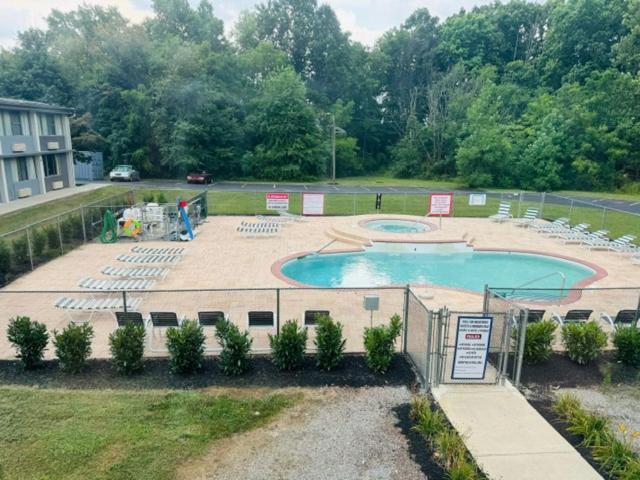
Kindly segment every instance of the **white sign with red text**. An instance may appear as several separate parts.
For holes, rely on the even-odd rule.
[[[287,211],[289,208],[289,193],[266,193],[266,209],[268,210]]]
[[[487,360],[491,336],[493,317],[478,317],[460,316],[458,319],[453,366],[451,378],[457,380],[480,380],[484,379],[486,370]]]
[[[429,215],[436,216],[447,216],[451,215],[453,203],[453,193],[446,193],[444,194],[433,194],[428,198],[430,198],[429,205]]]

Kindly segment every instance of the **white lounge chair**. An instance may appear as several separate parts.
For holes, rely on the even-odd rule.
[[[539,215],[539,210],[535,208],[528,208],[523,217],[516,219],[513,223],[517,226],[526,228],[530,226],[538,219]]]
[[[552,222],[536,223],[530,226],[535,231],[540,233],[544,233],[560,229],[566,229],[569,221],[569,219],[565,217],[556,219]]]
[[[579,224],[564,232],[559,232],[549,235],[552,237],[556,237],[562,240],[572,239],[580,235],[585,235],[589,226],[588,224]]]
[[[511,211],[511,203],[500,203],[499,205],[498,212],[494,215],[490,216],[489,219],[496,222],[501,223],[508,220],[512,218]]]
[[[634,253],[632,254],[640,253],[639,247],[631,243],[637,237],[633,235],[625,235],[610,242],[609,249],[610,250],[620,253]]]
[[[287,211],[278,211],[279,215],[286,218],[296,221],[306,221],[306,218],[303,216],[291,213]]]
[[[117,257],[118,261],[129,263],[143,264],[162,263],[176,263],[180,261],[182,257],[181,255],[152,255],[148,254],[136,255],[128,255],[122,254]]]
[[[130,250],[134,253],[142,254],[161,255],[180,255],[184,254],[186,249],[181,247],[173,247],[157,248],[136,246]]]
[[[590,240],[595,241],[598,239],[605,239],[608,232],[607,230],[599,230],[595,232],[590,232],[586,231],[574,233],[567,234],[560,237],[563,241],[564,244],[568,244],[572,243],[581,244],[586,242]]]
[[[102,268],[101,273],[110,276],[128,278],[140,278],[163,277],[168,273],[169,269],[161,267],[118,267],[106,266]]]
[[[151,288],[155,284],[155,280],[143,279],[139,278],[135,279],[122,279],[118,280],[104,279],[97,279],[89,277],[85,277],[79,282],[79,286],[83,288],[94,290],[143,290]]]

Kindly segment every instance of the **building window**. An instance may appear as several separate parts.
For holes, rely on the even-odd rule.
[[[19,112],[10,112],[10,119],[11,131],[12,135],[23,135],[23,132],[21,116]]]
[[[43,156],[45,175],[46,177],[59,175],[58,163],[56,155],[45,155]]]
[[[316,325],[316,320],[318,316],[329,316],[330,312],[327,310],[306,310],[304,316],[304,322],[306,326],[312,326]]]
[[[50,114],[41,114],[40,119],[42,134],[45,135],[57,135],[56,130],[55,119],[54,115]]]
[[[249,327],[272,327],[274,324],[274,316],[273,312],[267,311],[250,311],[248,314],[249,323]]]
[[[27,164],[28,159],[26,158],[19,158],[18,160],[17,158],[18,176],[18,180],[20,181],[24,181],[29,180],[29,175],[28,162]]]

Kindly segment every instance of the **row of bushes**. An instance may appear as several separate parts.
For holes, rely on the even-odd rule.
[[[590,322],[565,324],[562,328],[562,340],[568,355],[572,360],[581,365],[586,365],[599,357],[606,346],[608,341],[608,336],[594,320]],[[557,327],[557,323],[551,320],[528,324],[527,329],[524,350],[524,361],[530,364],[539,363],[549,358],[552,352],[552,345]],[[613,343],[616,348],[617,359],[627,366],[640,367],[640,329],[633,327],[620,327],[613,333]]]
[[[427,397],[419,396],[412,399],[410,415],[414,424],[412,428],[423,436],[433,453],[433,458],[445,471],[449,480],[477,480],[486,478],[480,471],[471,455],[467,451],[462,438],[454,428],[450,425],[442,411],[434,406]]]
[[[640,478],[640,457],[634,449],[633,444],[640,436],[640,432],[630,432],[624,424],[618,425],[619,436],[614,433],[607,417],[585,411],[576,397],[568,394],[558,396],[554,404],[554,409],[559,416],[568,423],[568,430],[582,439],[582,445],[590,449],[593,458],[601,467],[605,471],[614,478],[622,480],[636,480]]]
[[[168,328],[166,341],[172,371],[179,373],[190,373],[198,370],[203,366],[205,349],[205,337],[202,327],[195,320],[186,320],[178,327]],[[219,320],[216,326],[215,336],[222,349],[217,362],[226,375],[239,375],[248,370],[252,341],[247,330],[241,332],[236,325],[226,320]],[[17,351],[17,357],[28,370],[41,362],[49,340],[49,335],[44,324],[32,320],[28,317],[17,317],[9,322],[8,339]],[[82,371],[91,352],[92,326],[84,324],[79,325],[72,322],[61,332],[53,331],[53,341],[56,355],[65,371],[73,373]],[[127,324],[109,335],[109,344],[114,366],[119,373],[127,375],[140,371],[143,367],[144,344],[146,336],[145,327]],[[293,370],[301,367],[304,361],[307,339],[307,329],[299,326],[296,321],[290,320],[284,324],[279,335],[269,335],[273,363],[281,370]],[[401,331],[400,316],[394,315],[389,324],[365,329],[364,340],[367,364],[371,370],[377,373],[385,373],[391,364],[395,350],[395,342]],[[342,361],[346,342],[342,334],[342,325],[328,316],[317,316],[314,344],[317,350],[316,361],[318,368],[328,371],[338,368]]]
[[[150,203],[154,202],[160,204],[160,205],[169,203],[164,193],[162,192],[161,192],[156,195],[155,196],[153,192],[147,192],[143,194],[143,201],[146,203]]]

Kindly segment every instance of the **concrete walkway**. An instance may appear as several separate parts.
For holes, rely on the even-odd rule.
[[[106,182],[92,182],[79,186],[53,191],[42,195],[38,195],[5,203],[0,203],[0,215],[11,213],[22,209],[30,207],[82,193],[93,191],[108,185]]]
[[[485,385],[445,385],[433,390],[433,394],[455,428],[464,436],[467,447],[485,473],[493,480],[593,480],[602,478],[580,455],[526,400],[512,385],[503,386]]]

